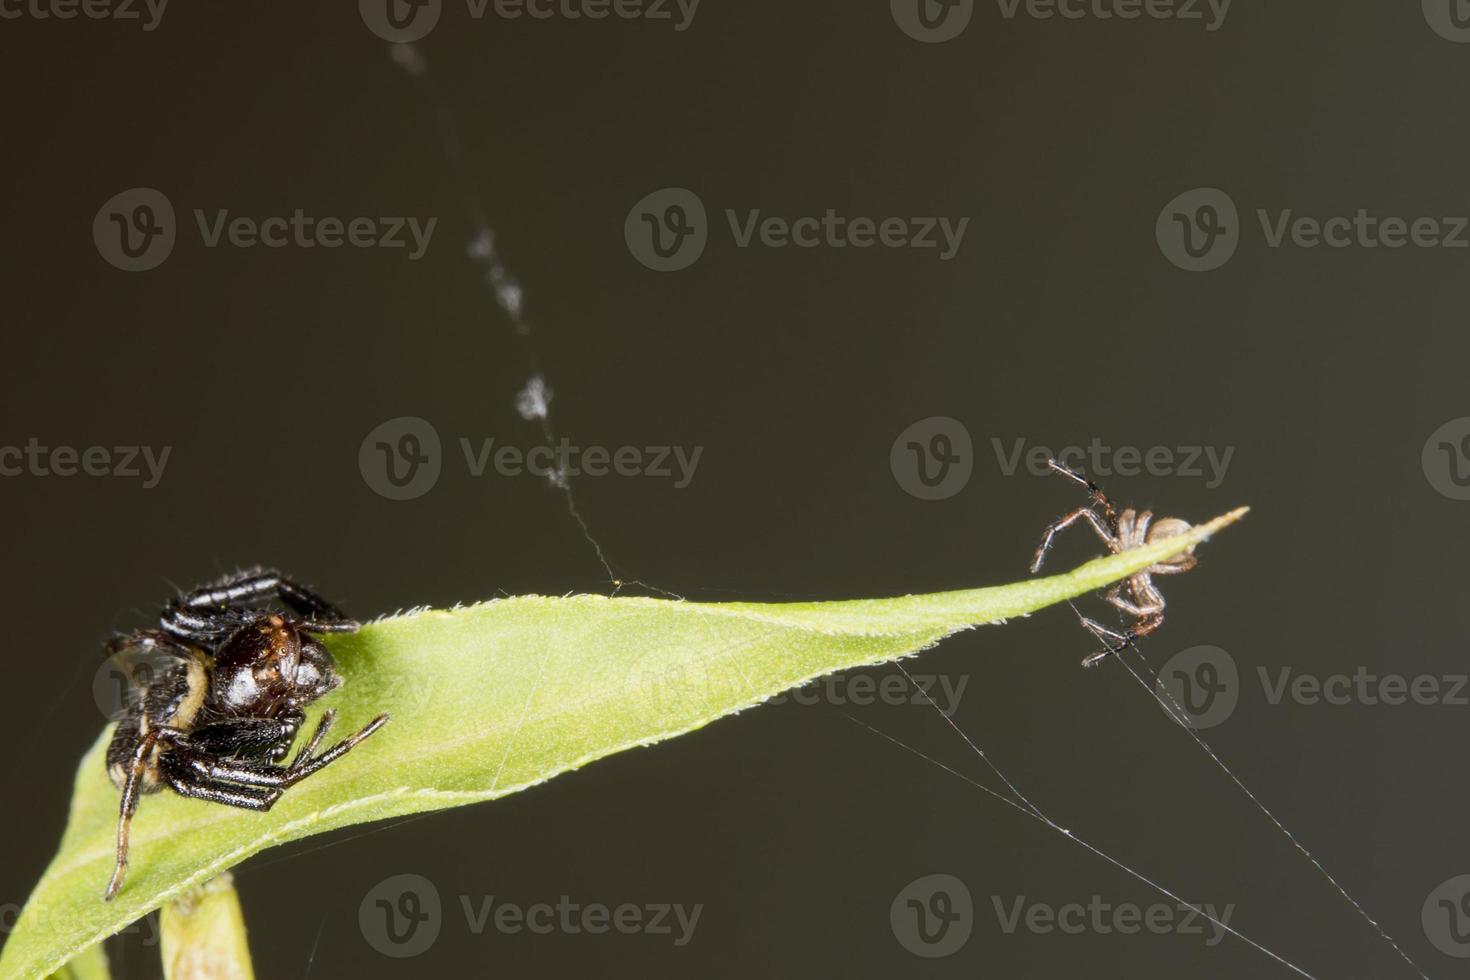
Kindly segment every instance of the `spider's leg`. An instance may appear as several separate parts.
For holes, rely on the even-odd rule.
[[[296,737],[303,717],[301,711],[293,711],[274,718],[237,718],[213,723],[196,728],[187,733],[183,740],[188,746],[212,756],[281,761],[286,757]]]
[[[335,719],[335,711],[328,711],[320,719],[317,729],[301,754],[291,767],[288,785],[294,784],[328,765],[359,744],[389,721],[389,714],[380,714],[359,731],[338,743],[330,749],[318,756],[312,754]]]
[[[104,655],[109,658],[126,653],[158,653],[185,658],[192,657],[192,650],[172,635],[161,630],[140,630],[118,635],[110,639],[104,647]]]
[[[1161,613],[1166,604],[1163,595],[1153,583],[1148,573],[1144,572],[1131,577],[1129,583],[1135,597],[1139,602],[1139,606],[1145,609],[1143,616],[1157,615],[1162,619]]]
[[[1153,632],[1163,624],[1164,618],[1162,614],[1157,612],[1145,617],[1127,630],[1130,641],[1147,635]]]
[[[105,901],[111,901],[120,889],[128,864],[130,824],[136,809],[140,792],[140,782],[150,755],[158,740],[158,732],[151,732],[141,738],[129,761],[127,776],[122,789],[117,834],[114,871],[103,896]]]
[[[358,620],[346,619],[325,620],[314,618],[309,618],[298,623],[298,628],[304,632],[320,634],[325,633],[352,633],[361,628],[361,624]]]
[[[164,631],[177,639],[196,644],[207,645],[217,642],[255,618],[247,611],[231,608],[195,608],[184,605],[182,600],[175,600],[161,614],[160,623]]]
[[[1048,466],[1056,472],[1073,480],[1086,488],[1093,500],[1102,507],[1110,523],[1116,514],[1115,508],[1111,500],[1099,485],[1081,473],[1071,469],[1055,459],[1048,459]]]
[[[295,611],[313,621],[328,623],[347,621],[347,617],[334,605],[309,588],[285,576],[277,570],[256,568],[237,573],[214,585],[197,589],[185,595],[180,602],[185,608],[206,609],[232,605],[273,596],[278,598]]]
[[[165,781],[176,792],[183,796],[260,812],[268,811],[283,793],[281,789],[266,789],[245,785],[237,785],[203,776],[189,766],[190,749],[176,750],[165,757],[161,764]]]
[[[319,756],[303,756],[287,768],[240,760],[219,759],[195,750],[187,750],[183,757],[194,774],[212,781],[220,781],[250,786],[284,789],[306,778],[341,757],[387,722],[389,716],[384,714],[377,717],[360,731],[339,743]],[[331,720],[324,716],[307,747],[312,749],[319,742]]]
[[[311,759],[328,731],[335,721],[336,715],[335,709],[330,709],[323,713],[313,734],[309,740],[299,753],[293,765],[299,765],[302,761]]]
[[[1133,601],[1123,596],[1120,587],[1114,586],[1104,597],[1107,602],[1125,613],[1141,619],[1160,613],[1166,605],[1163,597],[1144,574],[1135,576],[1129,580],[1130,588],[1138,602]]]
[[[175,636],[194,642],[206,642],[219,639],[249,622],[254,616],[247,610],[236,608],[242,604],[275,597],[304,618],[301,628],[309,632],[351,632],[359,626],[336,607],[313,591],[271,569],[254,569],[238,573],[212,585],[193,590],[170,603],[160,618],[163,628]]]
[[[1132,640],[1131,631],[1127,634],[1113,630],[1087,617],[1081,617],[1081,624],[1091,632],[1104,646],[1104,650],[1089,655],[1081,661],[1083,667],[1092,667],[1107,657],[1126,649]],[[1115,640],[1118,646],[1112,645]]]
[[[1197,556],[1189,554],[1169,562],[1162,562],[1154,564],[1147,569],[1149,574],[1176,574],[1192,570],[1198,563]]]
[[[1078,521],[1085,519],[1099,537],[1113,550],[1117,550],[1118,540],[1102,517],[1089,507],[1081,507],[1059,519],[1048,527],[1038,548],[1030,568],[1031,573],[1036,573],[1040,568],[1046,554],[1049,550],[1056,535]]]

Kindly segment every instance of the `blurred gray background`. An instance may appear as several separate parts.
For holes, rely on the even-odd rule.
[[[1237,667],[1234,710],[1203,734],[1432,977],[1460,974],[1470,941],[1455,878],[1470,871],[1461,744],[1467,731],[1463,561],[1470,459],[1465,306],[1467,45],[1451,5],[1235,4],[1191,18],[1049,17],[999,3],[925,8],[949,41],[925,43],[916,5],[702,2],[691,18],[511,18],[449,2],[417,46],[434,91],[411,80],[353,6],[268,3],[232,12],[169,4],[158,21],[45,17],[17,6],[0,25],[7,125],[0,447],[169,447],[162,479],[21,473],[1,477],[7,662],[0,893],[6,927],[55,850],[77,760],[102,727],[90,686],[108,633],[144,624],[172,590],[253,562],[287,568],[364,618],[415,605],[611,587],[560,495],[534,476],[470,475],[458,440],[533,447],[540,434],[512,405],[532,367],[465,247],[474,230],[437,128],[433,91],[458,119],[464,172],[520,285],[558,431],[579,446],[702,446],[695,478],[584,477],[572,483],[582,515],[619,575],[695,599],[845,598],[1005,583],[1022,577],[1044,524],[1082,501],[1074,487],[1006,464],[1015,448],[1105,445],[1102,482],[1119,499],[1197,521],[1243,503],[1252,516],[1203,550],[1197,571],[1164,581],[1169,621],[1143,648],[1153,667],[1206,644]],[[1243,942],[1182,931],[1004,928],[1013,907],[1172,905],[1157,892],[848,718],[857,718],[978,781],[997,782],[931,707],[854,703],[846,680],[809,700],[765,706],[663,745],[622,754],[502,801],[308,840],[237,868],[259,976],[965,976],[1226,977],[1292,975]],[[1231,924],[1318,977],[1414,975],[1117,664],[1081,671],[1091,641],[1066,608],[956,637],[908,666],[965,685],[953,718],[1056,820],[1193,902],[1233,907]],[[957,255],[924,248],[739,247],[725,211],[745,215],[969,218]],[[206,246],[192,215],[287,216],[438,219],[427,249]],[[693,937],[473,932],[460,901],[529,904],[701,904]],[[424,876],[445,903],[439,938],[416,959],[387,957],[363,935],[358,906],[385,878]],[[387,500],[358,467],[369,432],[401,415],[426,419],[444,444],[439,482],[415,500]],[[665,187],[691,190],[707,211],[705,252],[679,272],[650,271],[623,235],[634,205]],[[120,271],[99,251],[93,221],[116,194],[156,188],[176,211],[173,251],[149,271]],[[904,889],[934,873],[963,881],[974,908],[949,956],[917,956]],[[904,431],[947,416],[952,477],[939,500],[920,499]],[[1282,673],[1320,683],[1361,673],[1437,690],[1427,703],[1386,704],[1367,679],[1333,703],[1273,691]],[[1155,447],[1207,447],[1230,460],[1221,476],[1111,471]],[[1420,229],[1395,249],[1393,223],[1315,247],[1306,226],[1271,244],[1280,220],[1358,215]],[[160,974],[143,932],[111,946],[117,977]],[[1059,569],[1099,550],[1081,530],[1057,551]]]

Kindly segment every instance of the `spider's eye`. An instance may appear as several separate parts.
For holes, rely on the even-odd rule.
[[[263,685],[273,686],[294,680],[300,660],[301,642],[298,632],[280,616],[271,616],[260,625],[263,643],[256,665],[253,670],[256,680]]]

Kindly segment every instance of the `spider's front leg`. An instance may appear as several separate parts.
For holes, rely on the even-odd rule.
[[[1029,570],[1033,575],[1039,570],[1055,536],[1079,520],[1086,520],[1101,540],[1115,553],[1120,549],[1120,542],[1103,518],[1090,507],[1081,507],[1056,521],[1048,527],[1038,548]]]
[[[378,716],[361,730],[317,756],[316,751],[335,719],[335,711],[330,710],[323,714],[311,738],[291,765],[283,767],[254,761],[219,758],[192,746],[186,746],[183,754],[194,777],[214,783],[227,783],[242,786],[283,790],[299,782],[335,761],[382,727],[390,719],[386,713]]]
[[[334,605],[309,588],[272,569],[250,569],[226,578],[213,585],[193,590],[171,603],[163,617],[164,627],[176,635],[206,639],[224,636],[242,623],[241,614],[230,607],[274,597],[304,618],[299,628],[309,632],[353,632],[360,626]]]

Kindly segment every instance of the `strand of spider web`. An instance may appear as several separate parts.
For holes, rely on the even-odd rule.
[[[1422,980],[1429,980],[1428,976],[1384,928],[1346,889],[1264,803],[1228,766],[1201,735],[1181,720],[1179,725],[1232,782],[1270,821],[1357,913]],[[1136,638],[1128,638],[1127,642],[1114,652],[1115,658],[1120,661],[1136,681],[1176,720],[1189,718],[1190,714],[1161,682],[1149,664]],[[1151,686],[1122,654],[1131,646],[1156,682]],[[1084,618],[1073,600],[1068,600],[1068,604],[1079,618]]]
[[[394,43],[389,50],[394,61],[420,85],[432,106],[443,152],[459,184],[464,207],[473,231],[467,251],[469,258],[484,268],[483,279],[512,327],[530,371],[530,379],[516,398],[516,409],[525,420],[537,422],[545,445],[554,449],[559,439],[548,415],[552,396],[532,337],[532,327],[525,315],[523,290],[518,280],[512,275],[497,246],[496,237],[468,174],[453,113],[434,83],[426,61],[415,45]],[[552,487],[560,491],[569,514],[594,552],[616,594],[625,583],[614,571],[611,562],[578,507],[569,476],[560,466],[547,476]],[[656,591],[661,591],[642,582],[636,583]]]
[[[902,672],[908,683],[916,689],[929,704],[935,708],[950,727],[986,764],[1007,787],[1016,799],[1035,816],[1050,823],[1042,813],[1019,789],[986,754],[933,700],[926,689],[917,684],[900,661],[894,661],[895,665]]]
[[[1176,894],[1165,886],[1138,871],[1067,829],[1060,826],[1029,802],[1024,805],[965,775],[892,736],[844,712],[848,719],[991,796],[997,800],[1036,820],[1164,896],[1187,908],[1297,974],[1310,980],[1316,980],[1313,974]],[[986,762],[1010,786],[1010,782],[993,763],[981,753]],[[974,747],[972,740],[955,726],[967,743]]]

